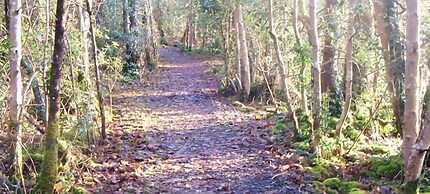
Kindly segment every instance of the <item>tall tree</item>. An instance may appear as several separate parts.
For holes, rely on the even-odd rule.
[[[236,78],[238,82],[238,90],[241,91],[242,91],[242,73],[241,75],[242,70],[241,61],[240,46],[239,29],[239,15],[235,12],[233,21],[234,25],[234,35],[235,43],[236,61]]]
[[[87,7],[87,11],[89,16],[89,30],[91,34],[92,42],[92,44],[93,58],[96,82],[96,87],[97,97],[99,104],[99,109],[101,121],[101,135],[103,140],[107,139],[106,138],[106,121],[105,110],[104,105],[105,107],[105,102],[101,89],[101,85],[99,68],[98,59],[98,53],[96,39],[94,28],[94,25],[95,19],[92,18],[93,14],[93,8],[92,3],[90,0],[86,0]]]
[[[307,65],[304,59],[302,48],[303,48],[302,42],[300,34],[298,25],[299,5],[299,0],[294,0],[294,6],[293,23],[294,33],[296,41],[296,44],[298,49],[296,49],[297,51],[298,57],[300,57],[301,64],[300,73],[300,83],[301,87],[300,87],[302,106],[303,111],[304,111],[307,115],[309,111],[308,108],[307,96],[306,87],[304,86],[308,85],[304,83],[305,81],[305,70]]]
[[[402,155],[405,167],[406,189],[406,193],[417,193],[417,185],[421,170],[419,172],[416,165],[422,165],[422,157],[419,162],[410,160],[411,155],[413,148],[422,148],[422,145],[418,147],[413,147],[416,142],[420,126],[420,109],[419,102],[420,96],[419,91],[419,66],[420,48],[419,41],[420,25],[418,11],[418,0],[409,0],[407,3],[407,12],[406,19],[407,17],[406,30],[406,60],[405,89],[405,101],[403,134]],[[428,150],[428,147],[423,148]],[[419,158],[413,158],[416,160]]]
[[[294,138],[297,138],[299,131],[298,121],[297,120],[295,111],[292,104],[291,99],[288,82],[286,65],[285,65],[279,45],[279,40],[274,27],[274,21],[273,0],[269,0],[268,2],[269,12],[269,33],[273,42],[274,49],[276,53],[276,57],[278,62],[278,67],[280,75],[281,88],[285,97],[287,108],[289,112],[292,116],[292,120],[294,125],[293,127]]]
[[[334,9],[338,4],[338,0],[327,0],[325,5],[324,12],[324,20],[328,27],[328,31],[324,35],[324,46],[322,50],[322,62],[321,69],[322,67],[321,78],[321,88],[322,92],[336,92],[337,88],[336,78],[335,61],[336,63],[335,57],[336,49],[333,44],[333,34],[337,29],[337,23],[332,20],[334,20],[333,13]]]
[[[236,12],[238,21],[238,28],[239,34],[240,46],[241,64],[243,68],[242,71],[242,87],[244,87],[247,96],[250,94],[251,82],[250,63],[249,65],[248,49],[246,37],[246,33],[244,21],[243,22],[242,6],[241,4],[237,4],[236,8]]]
[[[53,60],[50,71],[49,90],[49,113],[48,126],[46,130],[45,143],[41,173],[38,182],[38,188],[41,193],[54,193],[54,188],[58,173],[58,144],[57,140],[60,135],[59,117],[60,101],[61,75],[65,52],[64,34],[65,28],[64,28],[65,4],[65,0],[57,0],[55,31],[55,40],[54,45]]]
[[[314,91],[313,108],[313,115],[312,138],[312,149],[315,153],[319,154],[319,146],[321,135],[320,129],[321,99],[321,71],[319,57],[319,48],[318,27],[318,23],[316,15],[317,15],[317,6],[318,8],[317,0],[310,0],[309,7],[309,13],[311,33],[312,51],[313,87]]]
[[[89,87],[90,85],[89,64],[89,54],[88,35],[88,24],[89,20],[88,15],[84,8],[83,0],[79,0],[78,2],[77,9],[78,7],[79,17],[80,29],[82,36],[82,44],[84,53],[83,56],[82,61],[84,68],[84,76],[86,82]]]
[[[9,6],[9,18],[10,16],[9,25],[10,56],[10,99],[9,103],[10,123],[9,125],[12,132],[13,131],[16,139],[15,148],[14,159],[14,163],[15,175],[18,179],[16,180],[21,181],[22,177],[22,144],[21,140],[22,136],[22,131],[21,116],[23,108],[23,92],[21,68],[22,53],[21,42],[21,34],[22,28],[21,24],[22,10],[22,4],[21,0],[11,0]]]
[[[336,125],[336,134],[339,141],[340,140],[342,136],[342,128],[345,121],[348,115],[350,109],[352,96],[353,74],[353,37],[355,33],[354,23],[355,15],[355,0],[350,0],[349,4],[350,10],[349,16],[350,16],[348,24],[347,41],[346,49],[345,76],[346,77],[345,82],[345,101],[342,113],[337,124]],[[342,144],[339,142],[340,151],[342,154]]]
[[[404,78],[403,77],[405,69],[403,51],[400,36],[400,31],[396,19],[396,13],[394,5],[394,1],[388,0],[373,0],[374,16],[376,27],[379,34],[383,52],[383,56],[385,64],[386,79],[388,86],[388,90],[390,94],[390,99],[395,118],[396,130],[401,134],[403,121],[402,115],[404,107],[403,82]]]

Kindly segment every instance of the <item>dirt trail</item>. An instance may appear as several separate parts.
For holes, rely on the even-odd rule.
[[[247,114],[236,111],[230,104],[227,99],[217,93],[219,81],[208,74],[212,61],[188,55],[175,48],[166,48],[161,51],[164,62],[158,70],[149,77],[150,82],[124,87],[118,90],[113,102],[115,113],[109,145],[102,147],[103,153],[98,156],[100,164],[95,166],[97,187],[90,189],[98,193],[278,193],[306,193],[300,187],[300,181],[295,181],[286,173],[276,177],[277,169],[280,164],[269,150],[269,145],[255,131],[265,126],[265,122],[254,120],[251,114]]]

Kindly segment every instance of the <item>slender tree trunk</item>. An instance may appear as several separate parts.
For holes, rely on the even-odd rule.
[[[307,114],[309,113],[307,99],[306,88],[305,86],[307,85],[304,80],[305,74],[306,64],[304,60],[301,60],[300,76],[301,94],[302,107],[303,111]],[[297,45],[301,48],[303,47],[302,44],[300,33],[298,27],[298,15],[299,9],[298,0],[294,0],[294,8],[293,21],[293,25],[296,42]],[[303,57],[303,54],[300,52],[296,53],[301,57]]]
[[[236,12],[238,21],[238,26],[240,45],[241,64],[243,67],[242,72],[242,85],[245,89],[246,95],[250,95],[251,80],[250,71],[250,67],[248,53],[248,49],[246,37],[245,26],[243,21],[242,12],[242,5],[238,4],[236,8]]]
[[[348,27],[347,43],[346,48],[346,60],[345,67],[346,65],[345,78],[346,76],[345,85],[345,101],[342,113],[338,122],[336,125],[336,135],[338,139],[338,142],[340,150],[340,154],[343,154],[342,142],[341,144],[340,141],[342,137],[342,128],[345,121],[348,115],[350,108],[352,96],[353,78],[353,37],[355,33],[354,23],[355,21],[355,8],[354,10],[355,5],[353,4],[355,4],[354,0],[350,0],[349,4],[350,6],[350,15]]]
[[[9,10],[9,0],[4,0],[4,4],[5,18],[5,22],[6,30],[9,31],[9,21],[10,23],[9,19],[10,21]]]
[[[400,75],[395,76],[395,71],[393,66],[396,62],[392,60],[402,60],[401,57],[397,59],[397,56],[393,56],[391,48],[397,48],[390,43],[401,42],[397,35],[391,35],[394,34],[399,34],[398,28],[393,28],[389,26],[396,26],[395,21],[392,20],[393,16],[387,16],[390,14],[385,10],[394,8],[389,8],[388,4],[392,5],[392,0],[373,0],[374,14],[374,19],[376,24],[376,28],[379,34],[382,47],[383,51],[383,56],[385,64],[385,73],[388,86],[388,90],[390,94],[390,100],[394,114],[395,118],[396,127],[397,131],[401,132],[403,127],[402,125],[403,119],[402,117],[404,105],[402,92],[403,88],[402,84],[403,80]],[[397,71],[401,72],[404,67],[400,67]],[[394,40],[389,40],[395,37],[398,37]],[[390,13],[394,11],[391,9]],[[396,52],[402,52],[401,50]],[[402,63],[401,61],[397,63]]]
[[[310,0],[309,9],[310,17],[309,15],[310,21],[311,34],[312,50],[312,58],[313,78],[314,82],[313,83],[314,92],[313,111],[313,119],[312,136],[313,140],[312,145],[312,149],[315,153],[319,154],[319,147],[321,136],[320,126],[321,102],[321,73],[319,57],[319,53],[318,30],[318,23],[316,15],[317,15],[317,9],[318,5],[317,4],[318,0]]]
[[[45,3],[45,28],[44,47],[43,55],[44,61],[42,69],[43,74],[42,76],[44,92],[45,92],[44,98],[45,100],[45,110],[44,125],[46,129],[48,127],[49,113],[49,94],[47,84],[45,83],[47,79],[47,69],[49,61],[47,52],[49,44],[50,26],[50,0],[46,0]]]
[[[10,121],[9,125],[12,132],[13,130],[16,140],[15,145],[14,160],[13,164],[15,172],[15,178],[19,183],[23,183],[22,170],[22,140],[21,142],[22,134],[21,114],[23,103],[23,90],[21,74],[21,67],[20,67],[22,58],[21,37],[22,25],[21,27],[22,8],[22,4],[21,0],[11,0],[9,6],[9,15],[10,19],[9,24],[10,57],[10,99],[9,103]]]
[[[123,29],[125,34],[128,35],[130,32],[129,15],[129,4],[128,0],[123,0]]]
[[[292,116],[292,120],[294,125],[293,131],[294,135],[294,138],[297,138],[299,133],[298,128],[299,130],[298,122],[297,120],[295,111],[290,100],[291,100],[289,88],[288,83],[287,72],[285,64],[282,57],[281,51],[279,47],[279,41],[275,31],[273,17],[274,13],[273,6],[273,0],[269,0],[268,2],[269,10],[269,33],[273,42],[274,48],[276,52],[276,56],[278,61],[278,66],[280,74],[281,84],[281,88],[285,96],[285,97],[287,108],[289,112]]]
[[[89,17],[89,30],[91,34],[92,40],[93,58],[95,70],[96,82],[96,86],[97,96],[99,104],[101,123],[101,135],[103,140],[107,139],[106,138],[106,120],[104,107],[105,105],[104,98],[101,89],[100,77],[98,59],[98,54],[96,41],[94,29],[94,24],[95,20],[93,17],[93,9],[92,4],[90,0],[86,0],[87,6],[87,10]]]
[[[80,26],[80,30],[82,35],[82,44],[84,52],[83,56],[82,61],[84,68],[84,75],[86,83],[89,89],[90,84],[89,65],[89,55],[88,36],[88,22],[89,20],[87,12],[83,11],[84,7],[82,0],[79,0],[78,3],[77,7],[78,7]]]
[[[237,12],[237,10],[235,11],[234,20],[234,34],[235,38],[233,38],[237,41],[235,41],[236,61],[237,65],[236,74],[237,80],[239,84],[239,91],[242,91],[243,87],[242,86],[242,73],[241,60],[240,47],[239,28],[239,20]]]
[[[418,14],[418,0],[409,0],[407,3],[407,9],[406,40],[406,46],[407,44],[406,57],[405,92],[405,103],[403,136],[402,153],[405,169],[406,193],[417,193],[418,185],[418,179],[421,172],[422,160],[417,152],[424,152],[420,150],[414,150],[415,154],[411,157],[413,150],[412,148],[419,148],[428,149],[428,147],[420,147],[428,144],[429,136],[425,137],[427,139],[420,139],[417,141],[418,132],[420,127],[419,122],[420,121],[419,100],[420,96],[419,91],[419,61],[420,53],[419,38],[420,24]],[[423,135],[429,133],[427,132],[421,134]]]
[[[193,45],[195,37],[195,27],[194,14],[194,9],[193,0],[190,0],[190,8],[189,21],[189,25],[188,30],[189,28],[188,34],[188,49],[190,52],[193,48]]]
[[[64,60],[65,51],[64,32],[65,0],[57,0],[55,31],[55,38],[53,60],[50,72],[49,89],[49,117],[48,126],[46,130],[45,143],[45,148],[43,156],[42,168],[38,184],[39,189],[41,193],[54,193],[54,186],[56,182],[58,171],[58,145],[57,140],[60,135],[59,117],[60,103],[61,73]]]

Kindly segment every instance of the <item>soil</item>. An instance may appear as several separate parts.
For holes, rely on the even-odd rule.
[[[219,63],[216,59],[196,56],[183,52],[178,48],[165,48],[161,50],[162,62],[161,66],[149,75],[147,81],[131,84],[125,84],[116,90],[116,94],[113,98],[113,121],[110,126],[109,137],[106,144],[96,148],[100,151],[95,155],[96,162],[91,173],[96,184],[87,184],[88,191],[96,193],[309,193],[309,182],[302,171],[295,169],[280,171],[288,162],[273,151],[267,128],[271,128],[269,122],[254,119],[253,113],[243,113],[235,109],[227,98],[218,93],[220,80],[210,73],[213,67]]]

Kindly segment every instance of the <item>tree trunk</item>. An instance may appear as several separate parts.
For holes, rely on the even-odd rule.
[[[323,93],[328,92],[336,92],[337,88],[336,77],[335,62],[335,52],[336,50],[332,42],[333,40],[331,33],[336,31],[338,26],[335,22],[332,22],[333,18],[332,13],[334,11],[334,7],[338,4],[338,0],[327,0],[325,7],[325,14],[324,19],[328,24],[328,32],[325,33],[324,38],[324,48],[322,49],[323,61],[322,59],[321,85],[321,89]]]
[[[9,0],[4,0],[4,4],[5,18],[5,22],[6,30],[9,31],[9,21],[10,23],[9,19],[10,21],[9,10]]]
[[[57,0],[55,31],[55,38],[53,60],[50,72],[49,89],[49,117],[48,126],[46,130],[45,143],[45,148],[43,156],[42,169],[38,182],[38,186],[41,193],[54,193],[54,186],[56,182],[58,171],[58,145],[57,140],[60,135],[59,117],[60,103],[60,88],[62,65],[64,61],[65,50],[64,37],[64,26],[65,4],[65,0]]]
[[[77,7],[78,7],[80,26],[80,30],[82,35],[82,44],[84,52],[83,56],[82,61],[84,68],[84,76],[86,83],[89,89],[90,84],[89,65],[89,56],[88,37],[88,22],[89,20],[87,12],[83,11],[84,9],[82,0],[79,0],[78,3]]]
[[[240,46],[239,29],[239,20],[237,12],[237,9],[235,12],[233,23],[234,21],[234,25],[235,33],[234,31],[235,38],[234,36],[236,47],[235,46],[236,56],[236,62],[237,64],[236,75],[239,87],[239,91],[242,91],[243,87],[242,86],[242,70],[241,61]]]
[[[321,103],[321,72],[319,58],[319,51],[318,32],[317,23],[318,23],[316,15],[317,15],[317,0],[310,0],[309,9],[310,17],[309,15],[310,21],[311,34],[312,50],[312,56],[313,78],[314,82],[313,83],[314,92],[313,111],[313,117],[312,136],[313,140],[312,145],[312,151],[319,154],[319,145],[321,137],[320,134],[320,125]]]
[[[297,120],[295,111],[290,100],[291,100],[289,88],[288,83],[287,72],[285,64],[283,60],[281,51],[279,47],[279,41],[275,31],[273,18],[274,13],[273,6],[273,0],[269,0],[269,33],[273,42],[274,48],[276,52],[276,56],[278,61],[278,66],[280,74],[280,78],[281,88],[285,97],[286,105],[289,112],[292,116],[293,128],[293,132],[294,138],[298,137],[299,133],[298,128],[299,130],[298,122]]]
[[[93,58],[95,70],[96,86],[97,96],[99,104],[99,108],[101,121],[101,135],[103,140],[107,139],[106,138],[106,120],[104,107],[105,102],[101,89],[100,77],[98,60],[98,56],[97,47],[94,29],[94,25],[95,19],[91,18],[93,17],[93,9],[91,2],[88,0],[86,0],[87,6],[87,10],[89,17],[89,30],[91,34],[92,40]]]
[[[125,34],[128,35],[130,32],[129,15],[129,5],[128,0],[123,0],[123,29]]]
[[[303,59],[299,61],[301,61],[300,76],[301,95],[302,107],[303,110],[307,115],[309,111],[308,108],[306,89],[305,85],[306,86],[307,85],[304,80],[306,64],[304,60]],[[298,15],[299,9],[298,0],[294,0],[294,8],[293,21],[293,25],[296,42],[297,45],[301,48],[303,47],[298,26]],[[296,53],[300,56],[298,57],[303,57],[303,55],[300,51]]]
[[[22,144],[21,140],[22,136],[22,129],[21,116],[23,107],[23,90],[21,74],[21,69],[20,67],[22,58],[21,37],[22,25],[21,27],[22,7],[21,0],[11,0],[9,6],[9,15],[10,19],[9,24],[10,57],[10,99],[9,103],[10,123],[9,125],[11,130],[14,134],[16,141],[15,143],[14,160],[13,164],[15,172],[15,177],[17,181],[23,183],[22,170]]]
[[[419,35],[420,27],[419,29],[418,5],[418,0],[409,0],[407,3],[407,8],[406,39],[406,43],[407,47],[406,54],[405,93],[405,103],[403,136],[402,153],[405,169],[406,193],[416,193],[418,186],[418,179],[420,175],[423,158],[418,152],[424,152],[421,150],[411,149],[413,148],[419,148],[428,149],[429,145],[428,140],[430,136],[423,137],[424,139],[420,139],[417,141],[418,132],[420,127],[419,122],[420,121],[419,100],[420,96],[419,91],[419,55],[420,57]],[[424,132],[420,135],[425,135],[430,132]],[[411,156],[412,152],[414,152],[413,158]],[[425,145],[428,147],[421,147]]]
[[[190,52],[193,48],[193,44],[195,39],[195,28],[194,13],[194,9],[193,0],[190,0],[190,7],[189,22],[188,26],[189,24],[188,30],[189,28],[188,34],[188,48],[187,48]]]
[[[353,37],[355,33],[354,23],[355,21],[355,8],[354,10],[355,5],[353,4],[355,4],[354,0],[350,0],[349,4],[350,4],[350,15],[348,27],[347,43],[346,48],[346,60],[345,67],[346,65],[345,78],[346,76],[345,85],[345,101],[342,113],[338,122],[336,125],[336,135],[338,139],[338,142],[340,150],[340,154],[342,154],[343,150],[342,145],[340,141],[342,137],[342,128],[345,121],[348,115],[350,108],[352,96],[353,76]]]
[[[242,85],[245,89],[245,94],[248,95],[250,94],[251,80],[250,71],[250,67],[248,53],[248,49],[246,37],[245,26],[243,21],[242,12],[242,5],[238,4],[236,8],[236,12],[238,21],[238,29],[239,33],[240,47],[241,63],[243,67],[242,72]]]
[[[399,29],[391,26],[397,26],[396,21],[393,21],[393,16],[388,16],[389,13],[392,15],[393,10],[388,13],[387,13],[386,9],[395,9],[392,7],[386,5],[388,4],[393,6],[393,2],[390,0],[373,0],[374,12],[374,19],[376,24],[376,28],[379,34],[382,47],[383,51],[383,56],[385,64],[385,70],[386,78],[388,86],[388,91],[390,94],[390,99],[395,118],[396,130],[401,133],[402,129],[403,119],[402,117],[404,105],[403,98],[403,89],[402,85],[403,79],[401,74],[397,73],[397,76],[394,76],[394,69],[393,64],[395,64],[392,59],[397,60],[403,60],[402,57],[398,58],[390,53],[395,52],[402,53],[402,50],[398,51],[392,51],[391,48],[397,48],[392,46],[392,42],[394,44],[400,42],[399,33]],[[402,72],[402,67],[399,67],[397,72]],[[390,40],[395,37],[398,37],[394,40]],[[398,63],[400,64],[403,62],[399,61]],[[391,34],[398,34],[394,35]]]

